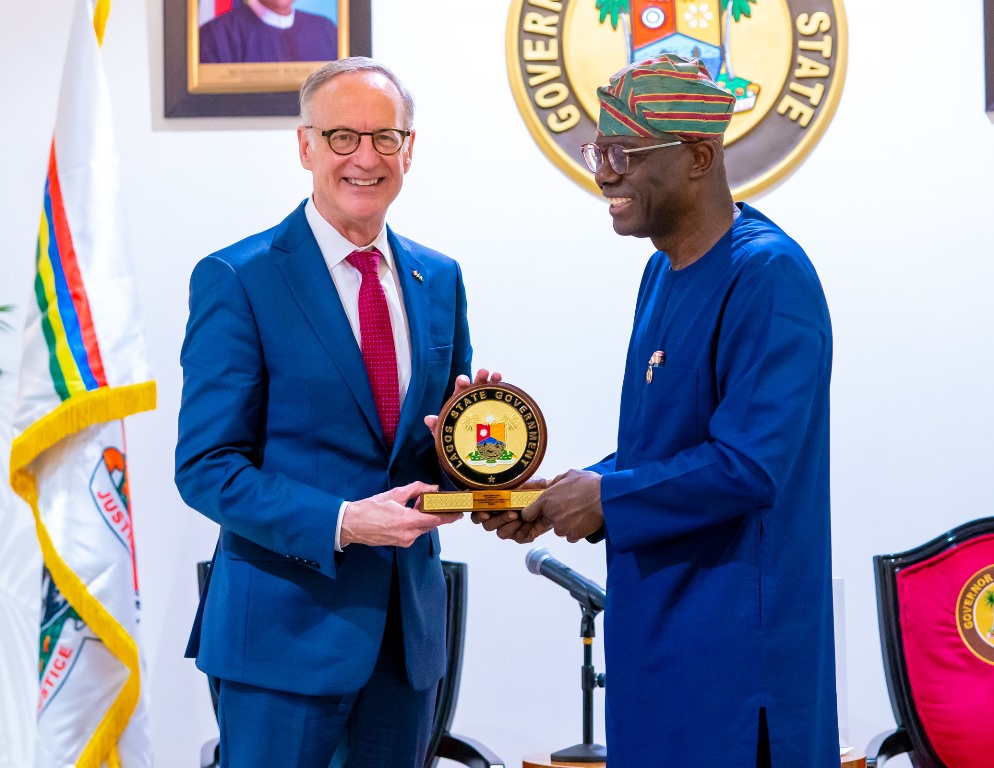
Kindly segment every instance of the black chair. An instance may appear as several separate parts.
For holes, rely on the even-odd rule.
[[[449,729],[454,716],[458,695],[465,635],[467,596],[467,563],[441,561],[447,590],[446,671],[438,685],[432,730],[425,768],[434,768],[443,757],[471,768],[505,768],[505,763],[482,744],[472,739],[451,733]],[[213,739],[202,747],[200,768],[216,768],[219,764],[219,740]],[[198,585],[202,593],[212,563],[205,560],[197,564]],[[215,717],[217,713],[216,686],[208,679]]]
[[[959,526],[918,547],[897,554],[874,556],[874,562],[881,646],[889,695],[897,728],[877,735],[866,748],[867,768],[879,767],[895,755],[906,754],[915,768],[989,768],[991,764],[990,732],[977,721],[994,711],[994,516]]]

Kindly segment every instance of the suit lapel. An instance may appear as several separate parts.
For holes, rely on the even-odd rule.
[[[394,453],[412,430],[427,430],[421,420],[421,403],[424,396],[428,363],[427,358],[430,335],[429,323],[430,293],[429,277],[425,275],[423,265],[406,242],[399,239],[388,227],[388,236],[403,297],[410,337],[412,367],[411,376],[401,414],[394,446]],[[415,278],[416,273],[422,279]]]
[[[302,205],[280,225],[274,238],[273,245],[277,266],[284,276],[296,301],[341,375],[373,432],[383,441],[382,431],[362,355],[326,263],[307,222]]]

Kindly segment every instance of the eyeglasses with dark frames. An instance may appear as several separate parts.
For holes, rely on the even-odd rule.
[[[587,168],[595,174],[603,165],[606,158],[612,170],[619,175],[623,175],[629,171],[629,155],[682,144],[687,142],[679,141],[673,141],[646,147],[625,148],[617,144],[612,144],[603,148],[595,143],[586,143],[581,146],[581,153]]]
[[[338,128],[323,130],[307,124],[306,129],[319,131],[326,140],[330,149],[338,155],[350,155],[358,149],[363,136],[369,136],[374,148],[379,154],[388,156],[398,153],[403,146],[406,139],[413,133],[409,130],[391,128],[362,132],[346,128]]]

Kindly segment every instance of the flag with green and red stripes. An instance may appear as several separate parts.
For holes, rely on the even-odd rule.
[[[123,422],[125,416],[155,407],[156,391],[149,367],[127,241],[109,96],[100,49],[111,0],[76,0],[55,125],[45,177],[36,248],[33,299],[27,310],[10,464],[12,486],[31,506],[44,562],[42,623],[39,629],[39,687],[35,768],[60,766],[145,768],[152,765],[138,632],[138,584]]]

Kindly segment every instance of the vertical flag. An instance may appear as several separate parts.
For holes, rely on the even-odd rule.
[[[33,304],[28,308],[10,463],[11,485],[31,507],[44,562],[42,624],[40,628],[37,768],[61,766],[144,768],[152,764],[138,640],[139,600],[122,418],[155,407],[155,384],[150,376],[129,260],[122,236],[122,203],[109,100],[100,49],[111,0],[76,0],[44,190],[37,246]]]

